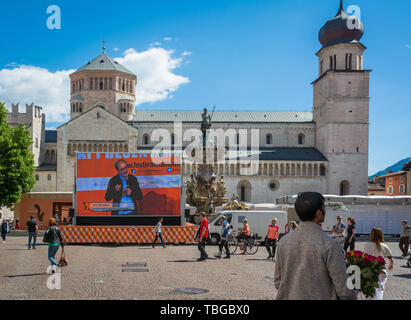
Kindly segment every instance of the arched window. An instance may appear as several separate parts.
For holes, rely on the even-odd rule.
[[[48,149],[46,152],[46,161],[49,161],[50,159],[50,153]]]
[[[36,181],[39,181],[39,175],[37,173],[35,176]]]
[[[51,175],[52,174],[48,174],[47,179],[49,181],[51,181],[52,180]]]
[[[240,197],[240,201],[246,201],[245,198],[245,193],[246,189],[245,186],[241,186],[241,190],[240,194],[241,193]]]
[[[243,180],[239,182],[237,186],[237,190],[240,200],[241,201],[245,201],[250,202],[251,200],[251,192],[252,188],[251,183],[247,180]]]
[[[175,135],[173,134],[171,134],[171,145],[174,145],[175,143]]]
[[[346,195],[348,195],[350,191],[349,188],[350,186],[348,181],[345,180],[340,183],[340,194],[341,196]]]
[[[330,64],[329,68],[330,70],[333,69],[333,58],[334,57],[330,56]]]
[[[236,136],[236,142],[238,146],[240,143],[240,136],[238,133]]]
[[[271,134],[267,134],[266,137],[266,144],[271,145],[272,143],[272,135]]]
[[[321,176],[325,176],[326,174],[326,169],[324,165],[322,163],[320,166],[320,174]]]
[[[149,136],[150,135],[146,134],[143,136],[143,143],[144,145],[148,145],[149,143]]]
[[[52,150],[51,153],[51,160],[54,161],[56,160],[56,154],[54,150]]]
[[[299,134],[298,137],[298,144],[300,145],[304,145],[305,143],[305,135],[303,134]]]
[[[336,55],[334,55],[333,64],[334,62],[334,70],[336,70]]]

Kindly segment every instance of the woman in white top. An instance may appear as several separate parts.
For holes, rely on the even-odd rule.
[[[382,229],[378,228],[373,228],[370,235],[370,242],[366,243],[363,252],[370,255],[377,257],[381,256],[382,257],[389,260],[388,270],[393,270],[393,261],[392,254],[388,246],[384,242],[384,235]],[[379,288],[376,288],[376,292],[372,300],[382,300],[387,279],[387,272],[384,268],[384,273],[379,275]]]

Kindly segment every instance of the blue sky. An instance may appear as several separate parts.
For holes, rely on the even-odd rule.
[[[156,53],[149,48],[160,48],[156,52],[168,60],[168,69],[159,75],[171,76],[154,96],[136,107],[143,109],[198,109],[216,104],[219,109],[239,110],[243,109],[312,110],[312,82],[317,77],[317,59],[315,54],[321,47],[318,41],[318,31],[325,22],[336,14],[340,0],[247,0],[227,0],[119,1],[37,1],[5,1],[0,12],[2,46],[0,52],[0,70],[10,70],[20,65],[42,68],[51,73],[79,68],[101,53],[102,39],[107,39],[107,54],[127,60],[124,51],[131,48],[136,52]],[[365,33],[361,41],[367,48],[364,59],[365,68],[371,69],[370,136],[370,150],[369,173],[373,173],[411,155],[409,138],[411,120],[411,24],[410,20],[411,0],[384,1],[380,0],[344,0],[344,6],[355,5],[361,7],[361,18],[365,26]],[[62,17],[62,30],[50,30],[46,28],[47,7],[53,4],[60,5]],[[31,95],[24,101],[16,101],[16,96],[0,94],[0,100],[8,102],[33,102],[41,105],[42,99],[39,95],[47,93],[42,88],[30,93],[30,88],[20,88]],[[48,126],[55,127],[63,121],[49,121]],[[53,113],[52,106],[47,106],[45,115]],[[64,111],[69,112],[68,99]]]

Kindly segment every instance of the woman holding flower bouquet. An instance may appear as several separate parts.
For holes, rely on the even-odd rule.
[[[384,242],[384,235],[382,229],[378,228],[373,228],[370,235],[370,242],[366,243],[364,249],[364,253],[372,256],[377,257],[387,258],[389,261],[388,271],[393,269],[393,263],[392,254],[388,246]],[[382,273],[379,276],[379,283],[378,281],[379,286],[376,290],[375,294],[372,298],[372,300],[382,300],[387,279],[387,272],[385,268],[384,268]]]

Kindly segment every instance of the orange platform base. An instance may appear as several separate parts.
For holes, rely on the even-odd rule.
[[[153,243],[155,237],[154,226],[129,227],[117,226],[60,226],[62,233],[64,242],[68,244],[146,244]],[[166,243],[189,243],[194,242],[194,238],[196,230],[196,226],[162,226],[162,235]],[[160,239],[156,241],[160,244]]]

